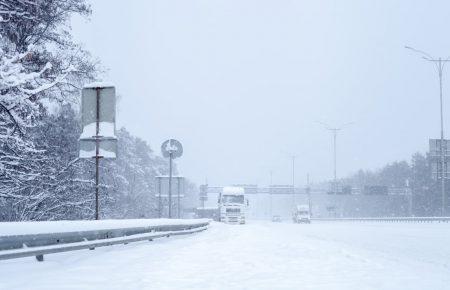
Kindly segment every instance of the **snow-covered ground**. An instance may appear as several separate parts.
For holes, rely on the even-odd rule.
[[[43,263],[36,262],[34,258],[0,261],[0,289],[253,289],[450,289],[450,224],[321,222],[308,225],[285,223],[251,222],[247,225],[237,226],[214,223],[207,231],[193,235],[100,248],[93,251],[84,251],[47,255]]]

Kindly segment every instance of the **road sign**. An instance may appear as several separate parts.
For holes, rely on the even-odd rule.
[[[114,86],[108,84],[98,83],[93,83],[83,87],[82,94],[82,127],[83,131],[80,138],[87,138],[96,136],[111,137],[115,137],[115,130],[116,98]],[[97,122],[99,126],[97,133]]]
[[[441,179],[443,171],[444,171],[444,177],[445,179],[449,179],[450,177],[450,173],[449,169],[450,169],[448,158],[447,159],[444,163],[444,170],[442,170],[442,162],[441,164],[440,160],[434,159],[431,160],[431,171],[432,177],[434,180],[438,180]]]
[[[202,201],[207,201],[208,199],[208,186],[207,184],[204,184],[200,185],[199,199]]]
[[[178,140],[174,139],[169,139],[164,142],[161,146],[162,155],[167,158],[168,158],[171,154],[173,159],[177,158],[182,156],[183,152],[183,148],[181,144]]]
[[[80,143],[79,158],[95,158],[95,219],[99,220],[99,162],[101,158],[116,158],[117,146],[117,139],[115,135],[115,115],[116,99],[114,86],[103,83],[93,83],[84,86],[82,90],[82,132],[80,138]]]
[[[158,198],[158,208],[159,218],[163,217],[164,208],[168,207],[167,208],[170,215],[174,206],[177,210],[177,215],[179,219],[181,216],[181,202],[180,198],[184,198],[185,197],[184,193],[185,189],[184,181],[184,177],[180,176],[156,176],[157,182],[158,192],[156,195]],[[175,197],[177,200],[176,204],[172,201],[172,197]],[[175,195],[172,191],[172,185],[176,190]],[[176,182],[173,184],[172,179]]]
[[[102,158],[116,158],[117,146],[117,139],[113,138],[103,138],[99,140],[98,139],[99,145],[98,157]],[[96,146],[97,140],[92,138],[88,138],[86,139],[80,139],[79,142],[80,146],[79,155],[80,158],[92,158],[96,157]]]
[[[441,147],[441,140],[439,139],[429,139],[429,155],[431,163],[432,178],[436,180],[441,178],[443,174],[445,179],[450,179],[450,170],[449,172],[450,166],[449,167],[450,159],[450,140],[446,139],[443,140],[443,148]],[[442,170],[441,149],[443,149],[444,156],[444,170]]]
[[[115,113],[116,99],[114,86],[103,83],[92,83],[83,87],[82,94],[82,132],[80,138],[80,145],[79,158],[92,158],[96,157],[105,158],[116,158],[117,146],[117,139],[115,135]]]
[[[441,153],[441,140],[439,139],[430,139],[429,142],[429,148],[430,158],[435,159],[440,159]],[[450,156],[450,140],[446,139],[444,139],[443,146],[444,156],[445,156],[447,160]]]
[[[177,158],[182,156],[183,152],[183,150],[182,146],[180,142],[174,139],[169,139],[164,142],[161,146],[162,155],[167,158],[169,158],[169,204],[172,204],[172,163],[173,159]],[[169,218],[171,218],[171,206],[169,206]]]

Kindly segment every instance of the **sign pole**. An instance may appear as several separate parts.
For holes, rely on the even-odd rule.
[[[162,189],[161,182],[161,178],[158,178],[158,189],[159,193],[158,202],[158,217],[161,218],[162,216],[162,206],[161,193]]]
[[[178,195],[177,202],[177,207],[178,219],[180,219],[180,180],[182,179],[178,178],[177,179],[177,191]]]
[[[96,183],[95,188],[96,188],[95,193],[95,220],[99,220],[99,156],[97,156],[95,157],[96,163],[96,175],[95,179]],[[98,153],[98,149],[97,150],[97,155]],[[98,148],[98,144],[97,147]]]
[[[95,158],[96,162],[95,191],[95,220],[99,220],[99,136],[100,130],[99,126],[100,112],[100,88],[96,88],[96,139],[95,137],[96,143],[96,153]]]
[[[164,142],[161,146],[161,150],[163,157],[168,158],[169,158],[169,191],[168,195],[169,209],[169,218],[172,218],[172,165],[173,159],[182,156],[183,152],[183,149],[181,143],[177,140],[173,139],[169,139]]]
[[[173,217],[171,216],[172,200],[172,164],[173,154],[170,150],[169,157],[169,195],[169,214],[168,212],[169,218]]]
[[[81,97],[81,115],[82,131],[79,139],[80,143],[79,154],[79,158],[95,158],[95,175],[94,179],[95,187],[95,207],[93,217],[96,221],[100,219],[99,205],[100,177],[100,168],[99,166],[101,158],[116,158],[117,154],[117,138],[115,135],[115,108],[116,104],[115,87],[109,84],[94,82],[96,83],[87,84],[83,86]]]

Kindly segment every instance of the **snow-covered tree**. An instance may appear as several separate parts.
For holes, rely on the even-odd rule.
[[[91,12],[83,1],[35,0],[0,0],[0,197],[22,204],[24,198],[31,198],[36,194],[36,185],[45,177],[41,165],[47,160],[46,149],[36,145],[31,133],[40,123],[49,110],[61,104],[74,103],[78,97],[80,84],[92,78],[95,72],[95,66],[88,54],[72,41],[67,24],[71,13],[87,14]],[[21,213],[19,219],[27,214]]]
[[[74,108],[78,101],[82,84],[93,79],[98,70],[97,66],[80,46],[71,40],[69,19],[72,14],[90,15],[90,9],[84,0],[0,0],[0,220],[43,220],[66,219],[88,219],[93,217],[95,194],[93,160],[78,158],[78,138],[80,134],[80,119]],[[154,154],[146,142],[121,129],[118,133],[118,158],[114,160],[101,160],[101,175],[100,199],[102,216],[119,218],[156,217],[157,204],[155,199],[156,187],[155,175],[167,174],[167,161]]]
[[[88,55],[80,46],[72,41],[69,31],[68,22],[70,15],[74,13],[87,14],[91,12],[83,1],[73,0],[32,0],[22,1],[0,0],[0,14],[2,23],[0,27],[0,118],[2,122],[2,128],[8,131],[1,132],[10,135],[16,133],[21,134],[38,119],[41,110],[45,110],[49,103],[56,102],[62,103],[73,102],[77,97],[80,84],[88,79],[92,79],[95,67]]]
[[[167,174],[168,170],[168,166],[166,161],[160,157],[155,155],[147,143],[141,139],[133,136],[123,128],[117,131],[118,143],[118,155],[116,160],[106,161],[104,174],[102,176],[102,182],[105,186],[103,192],[109,195],[104,199],[107,199],[106,206],[107,210],[104,214],[110,217],[121,218],[155,217],[157,214],[157,201],[154,195],[157,193],[156,184],[156,176],[162,174]]]
[[[89,218],[92,212],[93,196],[85,193],[92,192],[93,182],[90,175],[92,168],[88,161],[78,159],[77,139],[80,133],[78,117],[70,106],[64,106],[57,112],[41,117],[39,124],[29,130],[28,135],[29,139],[38,152],[25,151],[21,155],[25,160],[20,163],[27,166],[19,176],[25,178],[17,187],[10,186],[9,190],[15,189],[14,195],[3,199],[4,203],[10,205],[1,214],[5,220],[45,220],[75,218]],[[25,179],[28,175],[33,175],[33,178]],[[4,184],[8,180],[3,180]]]

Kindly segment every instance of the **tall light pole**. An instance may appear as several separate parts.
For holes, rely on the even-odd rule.
[[[268,218],[272,218],[273,214],[273,210],[272,197],[273,179],[273,172],[274,171],[270,170],[270,184],[269,191],[270,207],[270,214],[269,212],[270,217]]]
[[[292,160],[292,180],[293,196],[293,203],[294,207],[296,206],[295,189],[295,161],[296,155],[293,155],[291,156]]]
[[[328,125],[328,124],[321,122],[317,122],[320,124],[324,126],[326,130],[332,132],[333,136],[333,172],[334,178],[333,185],[333,189],[335,196],[337,193],[337,135],[338,131],[340,131],[346,126],[353,124],[353,122],[347,123],[342,125],[338,127],[333,127]]]
[[[446,63],[450,61],[450,56],[443,60],[441,57],[437,58],[433,57],[429,54],[421,50],[419,50],[409,46],[405,46],[405,48],[413,51],[417,53],[422,56],[422,58],[426,60],[434,65],[438,73],[440,91],[439,89],[440,105],[440,123],[441,127],[440,150],[441,172],[441,196],[442,200],[441,215],[445,216],[446,201],[445,186],[445,165],[444,142],[444,135],[443,106],[442,83],[443,71]]]
[[[295,160],[297,156],[297,155],[283,151],[281,151],[281,153],[288,157],[292,160],[292,200],[294,208],[296,207],[295,188]]]
[[[309,176],[310,177],[309,173],[307,173],[307,180],[306,191],[308,199],[308,202],[309,212],[312,217],[312,212],[311,195],[310,180]]]

